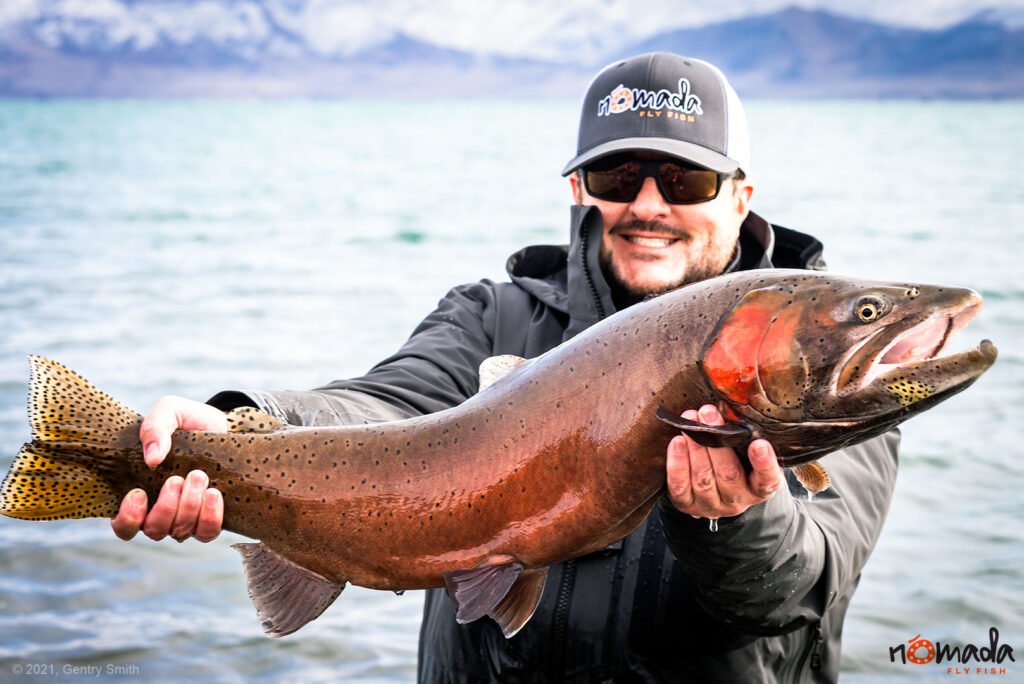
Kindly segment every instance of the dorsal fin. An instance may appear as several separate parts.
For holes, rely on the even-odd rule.
[[[527,359],[513,355],[500,355],[485,359],[481,364],[479,370],[479,391],[482,391],[504,377],[513,370],[518,367],[527,362]]]

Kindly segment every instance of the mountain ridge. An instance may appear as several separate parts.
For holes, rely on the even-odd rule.
[[[698,27],[666,31],[624,44],[602,59],[573,62],[475,52],[429,42],[397,30],[376,40],[343,54],[312,43],[269,11],[259,15],[246,3],[235,8],[237,22],[218,30],[160,30],[93,19],[65,25],[50,17],[6,26],[0,36],[0,97],[578,97],[591,76],[603,64],[625,55],[654,50],[669,50],[704,59],[720,66],[743,97],[1024,98],[1024,32],[985,10],[943,30],[891,25],[824,11],[792,7]]]

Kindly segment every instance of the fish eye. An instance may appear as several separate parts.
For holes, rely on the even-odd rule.
[[[887,312],[887,308],[884,301],[876,297],[867,296],[860,299],[857,303],[854,310],[857,317],[862,323],[869,323],[876,320]]]

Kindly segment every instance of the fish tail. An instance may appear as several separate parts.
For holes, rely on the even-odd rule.
[[[116,485],[117,475],[125,470],[128,450],[141,453],[138,432],[141,416],[114,399],[65,366],[40,356],[30,356],[31,371],[28,404],[32,441],[25,444],[15,458],[0,488],[0,512],[9,517],[32,520],[46,520],[93,517],[112,517],[117,513],[123,488]]]

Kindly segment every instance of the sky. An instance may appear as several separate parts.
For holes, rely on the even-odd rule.
[[[98,35],[115,44],[144,48],[162,39],[184,44],[201,37],[217,42],[262,40],[273,32],[267,17],[298,37],[317,54],[336,56],[354,54],[402,34],[435,44],[484,55],[514,56],[569,62],[585,62],[625,44],[664,31],[776,11],[787,6],[827,10],[894,24],[925,28],[943,28],[985,10],[993,10],[995,17],[1017,27],[1024,27],[1024,0],[915,0],[909,3],[886,0],[701,0],[641,2],[634,0],[516,0],[236,0],[185,2],[178,0],[0,0],[0,30],[27,20],[35,23],[34,34],[52,42],[72,31]]]

